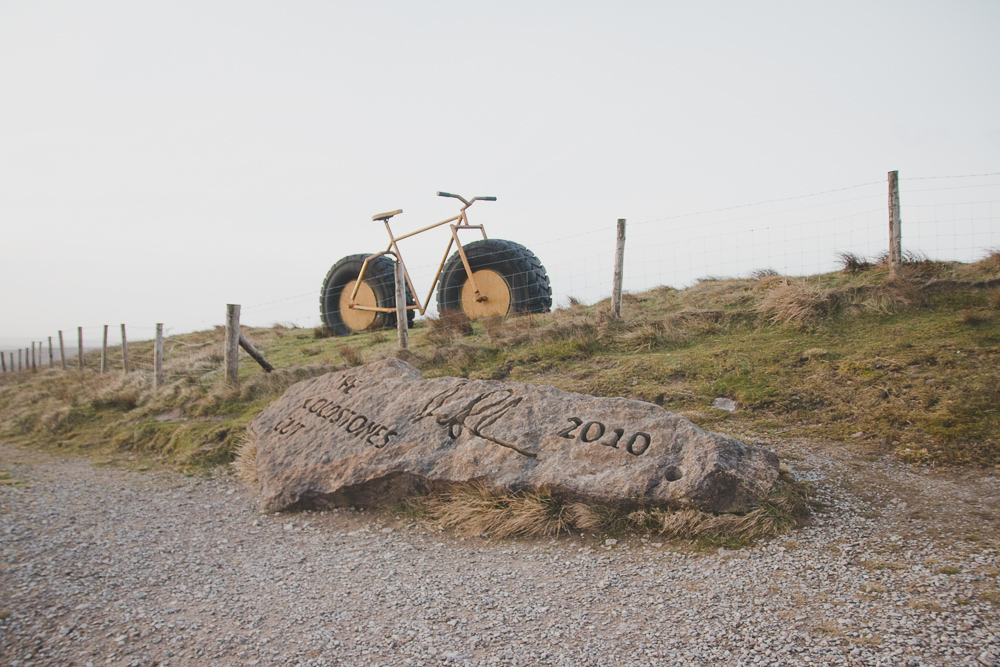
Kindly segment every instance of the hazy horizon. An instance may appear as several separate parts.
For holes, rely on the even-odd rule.
[[[0,6],[0,123],[1,284],[5,286],[0,350],[12,350],[64,331],[75,350],[77,326],[85,326],[85,344],[95,346],[104,323],[117,344],[119,323],[128,323],[130,339],[151,338],[156,321],[177,333],[221,324],[226,303],[241,303],[247,325],[318,324],[318,296],[323,275],[341,256],[384,249],[386,232],[371,214],[401,208],[393,229],[406,232],[455,214],[454,201],[434,197],[436,190],[499,197],[470,209],[473,223],[485,223],[491,237],[512,239],[535,251],[550,272],[557,306],[572,296],[591,302],[609,293],[616,218],[628,218],[625,289],[687,284],[704,275],[742,275],[763,267],[794,274],[832,270],[835,250],[877,253],[885,246],[886,171],[900,170],[905,246],[933,257],[970,261],[1000,242],[1000,91],[992,84],[1000,57],[1000,4],[985,2],[783,3],[509,3],[471,6],[456,2],[302,3],[283,5],[255,2],[142,4],[100,1],[86,4],[9,2]],[[439,237],[416,240],[404,251],[423,299],[444,246]]]

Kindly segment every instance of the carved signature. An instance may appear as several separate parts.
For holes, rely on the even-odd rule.
[[[479,394],[468,400],[458,409],[450,412],[442,410],[444,404],[466,386],[466,381],[431,397],[412,422],[416,423],[424,419],[433,417],[437,424],[447,428],[449,436],[454,440],[461,435],[462,428],[467,429],[471,434],[515,451],[530,458],[537,458],[537,454],[525,450],[512,443],[505,442],[493,436],[483,433],[484,429],[494,424],[512,409],[521,403],[523,399],[514,395],[511,389],[499,389]]]

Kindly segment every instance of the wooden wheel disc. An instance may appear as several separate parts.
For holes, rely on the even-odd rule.
[[[477,301],[471,281],[467,279],[462,287],[461,296],[462,310],[470,319],[475,320],[495,316],[506,316],[509,312],[511,301],[511,290],[502,275],[490,269],[481,269],[473,272],[472,277],[481,295],[487,298],[483,301]]]
[[[351,294],[357,281],[352,279],[344,287],[339,300],[340,316],[344,324],[353,331],[363,331],[372,325],[378,315],[376,311],[359,310],[349,307]],[[362,281],[354,301],[356,305],[376,307],[377,301],[373,290],[366,282]]]

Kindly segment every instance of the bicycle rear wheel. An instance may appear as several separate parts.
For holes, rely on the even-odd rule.
[[[395,312],[389,313],[354,309],[349,307],[350,296],[357,282],[366,254],[345,256],[332,266],[324,279],[320,300],[320,313],[323,324],[337,336],[345,336],[353,333],[397,326]],[[370,261],[355,298],[355,304],[372,307],[395,308],[394,261],[383,255]],[[407,310],[408,328],[413,326],[414,310]],[[406,292],[407,305],[413,305],[414,301],[408,286]]]

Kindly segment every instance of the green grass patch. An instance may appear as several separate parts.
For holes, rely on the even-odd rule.
[[[993,256],[975,264],[944,263],[915,259],[905,266],[905,280],[889,281],[886,268],[874,260],[865,268],[798,279],[762,273],[758,278],[705,280],[683,291],[665,287],[625,297],[622,321],[611,317],[608,301],[589,306],[575,305],[547,314],[478,322],[420,321],[411,331],[411,352],[405,357],[428,377],[448,375],[552,385],[568,391],[648,401],[688,417],[698,425],[727,433],[785,434],[829,438],[868,448],[873,454],[891,452],[913,463],[1000,465],[1000,311],[994,302],[1000,286],[1000,264]],[[278,370],[267,375],[246,356],[240,366],[240,390],[228,390],[222,383],[222,329],[169,337],[165,347],[166,385],[154,393],[148,369],[153,347],[148,341],[130,344],[130,353],[140,372],[98,374],[99,352],[87,354],[85,371],[52,369],[0,375],[0,437],[9,442],[94,456],[163,461],[184,468],[203,468],[231,461],[245,425],[290,385],[305,378],[396,354],[394,332],[380,331],[342,338],[318,336],[314,330],[278,326],[243,331]],[[733,414],[710,406],[717,396],[732,399],[738,407]]]

